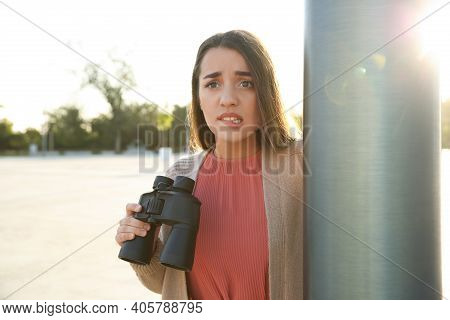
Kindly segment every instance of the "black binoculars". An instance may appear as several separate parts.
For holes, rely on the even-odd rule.
[[[192,195],[195,183],[192,179],[184,176],[177,176],[174,181],[168,177],[162,176],[157,176],[154,181],[152,192],[142,194],[139,201],[142,210],[134,215],[135,219],[150,223],[151,227],[145,237],[136,236],[135,238],[124,242],[119,253],[119,258],[132,263],[141,264],[149,264],[151,259],[154,254],[155,246],[161,224],[173,226],[159,257],[161,264],[176,269],[186,271],[191,271],[193,265],[195,252],[195,245],[199,222],[201,202],[196,197]]]

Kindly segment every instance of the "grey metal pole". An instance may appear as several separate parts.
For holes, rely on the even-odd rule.
[[[304,112],[305,134],[305,162],[309,167],[310,175],[305,177],[305,253],[305,298],[310,299],[441,299],[440,214],[440,115],[437,68],[430,59],[422,54],[419,28],[414,28],[400,35],[426,14],[421,1],[403,1],[381,0],[363,2],[358,0],[335,1],[327,0],[315,1],[307,0],[305,10],[305,97]]]

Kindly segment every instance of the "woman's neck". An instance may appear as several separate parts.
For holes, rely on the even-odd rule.
[[[257,153],[261,149],[259,144],[256,139],[255,135],[252,135],[248,138],[238,142],[224,141],[217,141],[215,148],[214,153],[217,158],[226,159],[230,159],[245,158],[253,155]]]

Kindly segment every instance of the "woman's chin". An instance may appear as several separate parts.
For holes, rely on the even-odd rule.
[[[219,135],[217,140],[215,141],[219,141],[223,143],[236,143],[238,144],[249,140],[253,138],[255,132],[245,133],[246,134],[240,133],[236,133],[232,133]]]

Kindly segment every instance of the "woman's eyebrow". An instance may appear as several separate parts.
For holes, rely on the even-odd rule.
[[[223,73],[219,72],[215,72],[205,76],[203,79],[212,78],[214,78],[221,75]],[[235,75],[246,76],[247,76],[251,77],[251,73],[247,71],[235,71]]]

